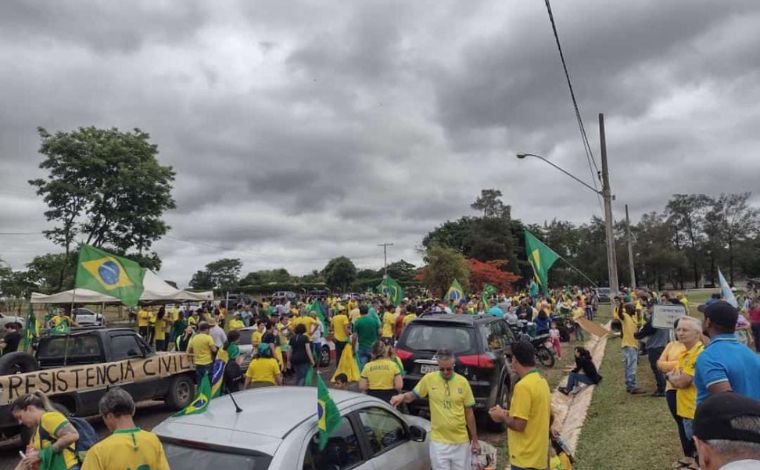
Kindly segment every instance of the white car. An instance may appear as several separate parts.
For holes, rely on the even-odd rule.
[[[178,469],[207,470],[236,469],[267,470],[326,470],[343,469],[370,470],[385,469],[430,470],[429,454],[430,422],[418,417],[403,415],[386,403],[370,396],[347,391],[329,390],[340,413],[340,425],[331,435],[323,451],[318,446],[317,390],[313,387],[270,387],[237,392],[234,396],[242,411],[238,413],[229,395],[213,399],[204,413],[187,416],[168,418],[153,429],[162,441],[170,467]]]
[[[100,327],[105,326],[105,320],[103,315],[92,311],[86,308],[77,308],[75,311],[74,321],[80,326],[87,327],[97,326]]]

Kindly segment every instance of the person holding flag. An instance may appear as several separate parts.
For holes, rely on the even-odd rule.
[[[445,300],[452,304],[458,304],[464,297],[464,291],[461,285],[457,279],[454,279],[445,297]]]
[[[526,230],[524,234],[525,238],[525,244],[528,261],[533,268],[535,281],[541,289],[546,296],[548,292],[548,272],[552,265],[559,259],[559,255],[528,231]],[[531,298],[536,298],[533,294],[533,290],[531,287]],[[536,288],[536,295],[538,293]]]

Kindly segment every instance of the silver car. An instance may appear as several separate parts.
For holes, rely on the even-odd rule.
[[[318,449],[317,389],[311,387],[269,387],[238,392],[234,396],[242,411],[237,414],[234,404],[228,395],[214,399],[204,413],[194,415],[168,418],[153,429],[162,441],[171,468],[199,470],[241,469],[252,470],[315,470],[356,469],[367,470],[392,469],[427,470],[431,468],[429,457],[429,442],[430,422],[421,418],[401,414],[381,400],[362,394],[344,391],[329,390],[340,412],[340,426],[332,433],[323,452]]]

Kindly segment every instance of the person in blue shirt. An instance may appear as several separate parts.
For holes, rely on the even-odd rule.
[[[491,299],[489,302],[490,307],[487,312],[490,315],[497,316],[495,317],[503,318],[504,314],[503,310],[497,306],[495,300]]]
[[[713,394],[732,391],[741,395],[747,396],[756,400],[760,400],[760,357],[743,344],[739,342],[735,334],[738,312],[736,308],[724,301],[719,301],[708,304],[701,305],[697,308],[704,314],[704,332],[711,340],[697,359],[694,380],[697,391],[697,405]]]

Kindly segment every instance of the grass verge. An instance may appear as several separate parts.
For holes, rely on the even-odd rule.
[[[576,470],[613,470],[666,469],[681,455],[676,426],[669,412],[664,398],[655,398],[648,395],[631,396],[625,391],[623,365],[619,338],[609,338],[600,372],[604,379],[601,385],[596,387],[586,420],[581,433],[576,454]],[[654,379],[646,356],[640,356],[637,372],[637,383],[639,387],[650,392],[655,390]],[[602,306],[601,317],[609,317],[609,306]]]

